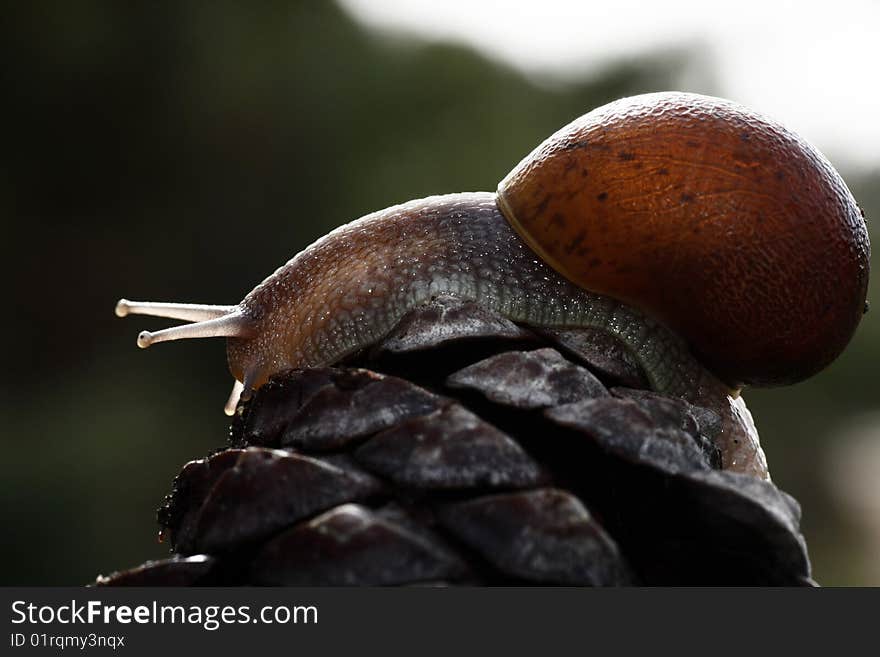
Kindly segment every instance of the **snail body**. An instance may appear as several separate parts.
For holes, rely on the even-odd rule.
[[[430,197],[379,211],[338,228],[294,257],[255,288],[236,307],[118,302],[117,315],[133,313],[184,319],[195,323],[139,335],[138,345],[191,337],[227,336],[229,368],[237,381],[226,412],[275,374],[290,369],[329,364],[380,339],[411,309],[439,293],[476,301],[516,321],[535,326],[579,326],[603,329],[619,338],[640,362],[654,390],[715,406],[724,417],[727,466],[767,474],[753,424],[736,391],[741,383],[778,383],[801,379],[824,367],[844,348],[860,318],[867,288],[869,246],[863,220],[843,181],[818,152],[778,125],[727,101],[690,94],[666,93],[623,99],[583,116],[548,139],[503,179],[497,193],[477,192]]]
[[[633,308],[614,299],[588,292],[558,275],[523,243],[498,209],[494,194],[477,192],[445,195],[416,200],[380,211],[339,228],[306,249],[249,293],[239,306],[239,312],[255,325],[255,338],[230,338],[227,349],[232,373],[247,389],[260,387],[272,374],[289,369],[326,365],[381,339],[408,311],[435,296],[448,295],[476,302],[513,320],[537,326],[578,326],[611,329],[632,351],[644,367],[654,387],[666,391],[683,391],[690,387],[686,368],[674,367],[688,356],[688,349],[679,338]],[[297,299],[297,303],[278,303],[282,299]],[[376,245],[381,243],[383,251],[377,254]]]

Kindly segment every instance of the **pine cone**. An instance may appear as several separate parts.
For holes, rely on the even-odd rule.
[[[476,584],[647,585],[722,584],[813,585],[796,501],[770,482],[720,469],[720,456],[713,440],[721,419],[712,411],[648,391],[639,367],[613,338],[595,330],[536,330],[523,328],[476,305],[439,297],[408,315],[382,343],[336,367],[289,372],[259,389],[251,401],[240,406],[231,429],[230,447],[184,466],[158,515],[162,531],[170,540],[173,557],[98,579],[100,585],[353,585]]]

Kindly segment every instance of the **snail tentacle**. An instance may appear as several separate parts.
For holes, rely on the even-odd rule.
[[[253,329],[253,322],[237,310],[231,313],[217,318],[169,328],[154,332],[143,331],[138,335],[137,343],[140,348],[146,348],[157,343],[176,340],[212,337],[245,337],[250,334]]]
[[[115,308],[115,312],[118,317],[124,317],[131,314],[182,320],[193,322],[215,319],[236,312],[237,306],[178,303],[166,303],[131,301],[126,299],[120,299]]]

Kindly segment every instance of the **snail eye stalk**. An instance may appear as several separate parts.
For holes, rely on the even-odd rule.
[[[118,317],[123,317],[132,314],[174,319],[178,319],[191,322],[196,322],[214,319],[232,314],[237,310],[237,306],[178,303],[139,302],[121,299],[116,303],[115,312]]]
[[[154,332],[143,331],[138,335],[137,343],[140,348],[146,348],[157,343],[175,340],[214,337],[247,337],[253,324],[240,312],[239,306],[227,306],[173,303],[133,302],[122,298],[117,304],[115,310],[117,316],[122,317],[132,314],[186,320],[194,323],[178,326]]]

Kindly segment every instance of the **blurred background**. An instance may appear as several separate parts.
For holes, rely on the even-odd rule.
[[[113,306],[118,297],[231,304],[299,250],[335,226],[376,209],[434,193],[491,189],[535,145],[576,116],[615,98],[649,91],[679,89],[729,97],[772,115],[812,140],[837,165],[869,219],[880,216],[880,93],[875,74],[879,3],[841,0],[814,11],[804,3],[738,2],[735,11],[692,0],[669,0],[654,10],[634,1],[521,3],[367,0],[332,2],[80,2],[9,3],[0,26],[0,44],[5,80],[0,202],[5,290],[0,493],[0,584],[76,584],[168,553],[157,541],[155,511],[183,463],[225,443],[228,425],[221,409],[231,386],[222,340],[195,341],[140,351],[134,345],[138,330],[164,326],[162,320],[114,318]],[[795,387],[747,392],[776,483],[799,499],[816,579],[824,585],[880,585],[880,316],[867,315],[848,351],[824,373]],[[880,309],[876,283],[870,290],[875,309]]]

